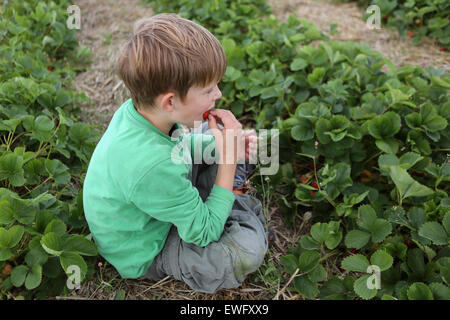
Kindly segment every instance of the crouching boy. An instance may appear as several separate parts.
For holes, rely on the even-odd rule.
[[[116,67],[118,74],[132,96],[115,113],[92,156],[83,185],[83,201],[86,219],[100,254],[113,265],[123,278],[158,280],[168,275],[187,284],[196,291],[210,293],[222,288],[234,288],[240,286],[248,274],[256,271],[261,264],[268,247],[264,216],[261,201],[252,194],[242,192],[242,182],[248,178],[248,157],[256,151],[257,139],[251,130],[242,135],[245,147],[244,163],[239,163],[236,150],[225,137],[226,130],[238,136],[243,127],[229,110],[212,110],[221,93],[217,85],[226,71],[226,56],[220,42],[206,29],[191,21],[172,14],[159,14],[139,21],[135,25],[133,34],[118,53]],[[192,156],[187,153],[189,161],[174,161],[173,149],[187,141],[191,154],[198,145],[203,150],[212,146],[215,163],[192,163]],[[203,114],[210,110],[210,118],[201,125],[202,133],[195,134],[183,131],[183,126],[194,129],[194,123],[201,123]]]

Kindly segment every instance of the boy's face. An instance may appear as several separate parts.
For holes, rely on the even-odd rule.
[[[203,113],[215,107],[215,100],[219,99],[223,96],[216,83],[212,83],[204,87],[192,87],[189,89],[184,105],[177,97],[173,97],[175,107],[172,113],[172,121],[188,126],[190,128],[194,128],[194,121],[203,122]]]

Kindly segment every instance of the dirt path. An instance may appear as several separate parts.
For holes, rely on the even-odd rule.
[[[88,123],[100,125],[101,133],[105,129],[113,114],[128,97],[127,91],[119,79],[114,73],[114,63],[115,55],[122,43],[131,35],[134,21],[140,18],[154,15],[152,9],[145,5],[141,5],[138,0],[81,0],[76,3],[80,8],[81,14],[81,33],[79,37],[80,44],[86,45],[91,49],[93,58],[90,68],[77,76],[74,85],[80,92],[84,92],[92,101],[92,105],[83,106],[84,113],[82,119]]]
[[[396,66],[411,65],[417,65],[423,67],[430,66],[444,68],[446,72],[450,72],[450,53],[440,51],[438,46],[430,39],[426,39],[419,46],[414,46],[411,39],[407,37],[403,38],[399,37],[397,31],[383,26],[378,30],[371,30],[366,27],[366,23],[362,18],[363,13],[362,9],[358,8],[356,2],[346,3],[336,3],[331,0],[268,0],[275,15],[282,21],[286,21],[290,13],[294,13],[297,17],[301,17],[315,23],[321,30],[325,32],[329,31],[331,24],[339,24],[337,29],[341,33],[329,36],[334,40],[351,40],[357,42],[365,42],[391,60]]]

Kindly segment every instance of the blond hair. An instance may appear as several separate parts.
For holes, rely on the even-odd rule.
[[[137,108],[154,106],[155,98],[159,95],[173,90],[184,104],[189,88],[193,86],[204,87],[214,82],[219,82],[226,70],[226,57],[223,47],[213,34],[203,27],[191,21],[172,13],[164,13],[139,20],[135,23],[132,37],[123,45],[116,59],[116,71],[130,92],[134,104]]]

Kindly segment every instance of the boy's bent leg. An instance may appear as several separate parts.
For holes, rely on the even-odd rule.
[[[261,202],[247,194],[236,195],[236,200],[230,215],[226,222],[223,234],[219,240],[211,243],[204,247],[200,247],[183,241],[179,236],[176,228],[172,227],[167,238],[164,248],[156,258],[145,278],[153,280],[161,279],[168,275],[186,283],[193,289],[200,292],[211,293],[223,288],[235,288],[240,286],[245,279],[247,275],[257,270],[263,261],[267,248],[267,239]]]

